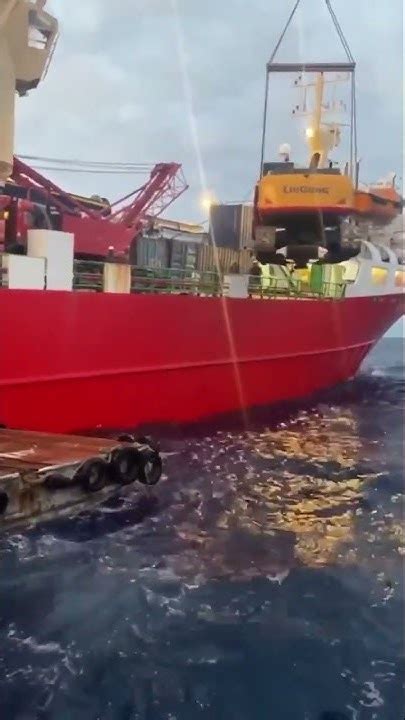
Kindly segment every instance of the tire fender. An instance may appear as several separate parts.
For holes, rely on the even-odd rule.
[[[73,482],[81,485],[86,492],[91,493],[96,492],[104,488],[110,480],[110,467],[107,461],[98,457],[96,458],[91,458],[83,463],[78,469],[74,475]]]
[[[141,467],[138,479],[141,484],[149,486],[155,486],[159,481],[162,474],[162,460],[158,451],[153,449],[148,448],[140,451],[142,460],[141,463]]]
[[[139,476],[142,469],[142,458],[141,453],[136,447],[121,447],[112,451],[110,455],[110,466],[113,480],[119,484],[124,485],[129,485],[139,479]]]

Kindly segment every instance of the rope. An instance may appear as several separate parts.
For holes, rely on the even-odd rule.
[[[325,0],[326,6],[332,19],[335,28],[340,39],[348,60],[353,64],[355,61],[348,42],[343,32],[342,28],[331,4],[331,0]],[[270,59],[269,64],[273,63],[279,49],[284,39],[290,25],[302,0],[296,0],[295,4],[291,12],[286,24],[274,49]]]
[[[63,166],[73,165],[80,167],[109,168],[114,168],[127,169],[129,170],[143,168],[148,169],[154,167],[154,163],[138,163],[124,162],[102,161],[87,161],[75,159],[70,159],[52,158],[40,156],[28,155],[17,155],[18,159],[46,163],[56,163]]]
[[[352,129],[352,134],[353,142],[352,140],[353,161],[354,177],[357,178],[358,147],[357,128],[357,109],[356,86],[356,76],[353,72],[352,79],[352,121],[351,125]],[[358,183],[356,178],[356,180],[356,190]]]
[[[331,4],[331,0],[325,0],[325,3],[333,22],[335,28],[340,39],[348,60],[350,63],[354,63],[355,61],[348,42],[343,32],[342,28]],[[301,0],[296,0],[295,4],[292,10],[285,26],[276,45],[270,58],[269,64],[272,64],[284,39],[286,34],[293,19],[300,4]]]
[[[341,26],[331,4],[331,0],[325,0],[325,2],[330,14],[336,30],[341,41],[343,47],[346,53],[347,58],[349,62],[354,63],[355,61],[351,51],[350,47],[346,38],[344,34]]]
[[[266,141],[267,119],[268,102],[269,88],[269,75],[266,71],[266,79],[265,94],[263,114],[262,129],[262,138],[261,151],[260,168],[259,177],[261,178],[263,175],[264,157],[265,153]]]
[[[103,169],[87,168],[83,167],[77,168],[73,167],[61,167],[37,165],[31,165],[34,170],[58,172],[63,172],[91,174],[110,175],[143,175],[149,172],[149,168],[141,169],[143,168],[131,169],[109,169],[107,168]]]
[[[269,64],[272,64],[283,41],[296,12],[301,1],[302,0],[296,0],[295,4],[291,12],[283,31],[275,48],[270,58]]]
[[[269,86],[269,74],[266,69],[266,79],[265,94],[263,115],[262,134],[260,169],[259,177],[262,177],[263,171],[266,141],[267,121],[268,106]],[[275,47],[272,53],[268,64],[271,65],[274,61],[280,47],[290,26],[293,19],[300,4],[301,0],[296,0],[296,1],[285,26]]]
[[[350,163],[352,180],[357,174],[358,149],[357,126],[357,111],[356,88],[356,82],[355,71],[352,75],[351,96],[351,122],[350,145]],[[342,28],[334,11],[330,0],[324,0],[344,49],[349,62],[355,64],[355,60],[350,48],[349,44],[343,32]]]

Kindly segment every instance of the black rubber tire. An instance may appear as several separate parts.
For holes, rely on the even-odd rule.
[[[4,491],[0,491],[0,516],[4,515],[6,512],[9,503],[9,499],[8,494]]]
[[[119,436],[118,437],[117,439],[119,442],[132,443],[132,445],[135,441],[135,439],[133,435],[127,434],[123,434]]]
[[[81,485],[86,492],[90,493],[97,492],[104,488],[110,481],[110,468],[108,462],[101,458],[93,458],[86,461],[79,467],[74,476],[73,482]]]
[[[157,452],[159,452],[159,447],[157,443],[149,436],[141,436],[135,438],[135,442],[141,445],[146,445],[153,450]]]
[[[61,473],[53,472],[45,476],[44,483],[45,487],[50,490],[62,490],[67,489],[72,487],[76,484],[74,480],[65,476]]]
[[[148,486],[153,486],[157,484],[161,478],[163,465],[159,452],[153,449],[150,449],[141,451],[141,462],[142,460],[138,481],[142,484]]]
[[[118,483],[122,485],[129,485],[138,480],[143,466],[141,452],[134,447],[123,447],[113,450],[110,456],[110,466],[113,479]]]

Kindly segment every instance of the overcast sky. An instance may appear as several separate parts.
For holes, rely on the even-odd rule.
[[[247,199],[256,179],[259,159],[265,66],[294,0],[52,0],[49,5],[59,18],[61,34],[55,57],[45,83],[27,98],[18,100],[17,152],[54,157],[140,162],[181,161],[191,189],[171,210],[172,217],[198,221],[204,216],[198,201],[201,186],[209,187],[221,201]],[[402,74],[403,40],[402,0],[334,0],[334,6],[358,64],[359,151],[363,160],[363,180],[376,180],[393,170],[402,175],[403,113],[403,83]],[[343,54],[322,0],[302,0],[302,8],[279,59],[343,59]],[[276,156],[279,143],[292,140],[293,152],[303,155],[298,143],[299,129],[290,118],[292,92],[276,87],[272,105],[268,157]],[[139,177],[53,175],[53,179],[70,190],[116,197],[139,184]]]

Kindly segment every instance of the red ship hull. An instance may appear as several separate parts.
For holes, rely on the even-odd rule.
[[[301,398],[344,381],[355,374],[367,353],[404,311],[404,295],[396,295],[335,300],[317,299],[281,299],[265,300],[209,298],[186,296],[131,295],[5,290],[0,290],[0,312],[2,320],[0,366],[0,422],[9,427],[56,432],[75,432],[106,428],[127,428],[156,423],[188,423],[244,408]]]

